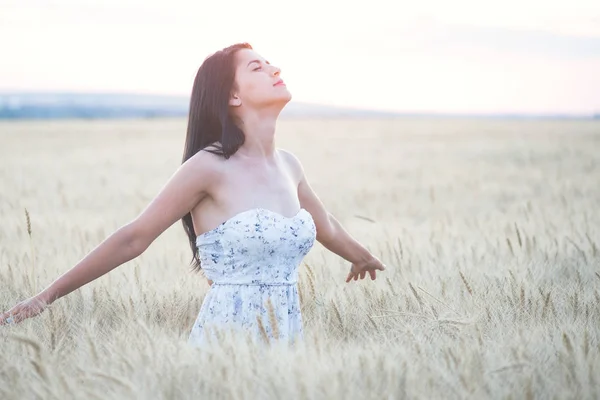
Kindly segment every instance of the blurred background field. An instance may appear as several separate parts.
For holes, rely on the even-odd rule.
[[[244,343],[225,342],[207,351],[189,348],[185,342],[208,286],[202,276],[189,272],[190,250],[180,222],[168,229],[144,254],[59,301],[37,318],[0,330],[0,399],[47,398],[362,398],[600,398],[600,120],[535,120],[438,118],[286,119],[279,122],[276,145],[294,152],[303,163],[309,180],[325,204],[351,234],[377,254],[389,267],[376,281],[343,283],[349,264],[317,244],[301,267],[301,285],[306,341],[299,349],[256,349]],[[117,120],[71,120],[0,122],[0,308],[4,310],[41,290],[115,230],[139,214],[180,164],[185,134],[185,118]],[[27,230],[25,208],[31,220],[31,236]]]

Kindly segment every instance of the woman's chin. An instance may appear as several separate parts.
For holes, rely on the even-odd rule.
[[[287,93],[280,95],[282,96],[277,96],[274,102],[275,103],[279,104],[283,107],[284,106],[289,102],[291,101],[292,97],[291,93],[286,91]]]
[[[257,104],[255,105],[259,108],[277,108],[282,109],[291,101],[292,97],[291,93],[287,92],[287,93],[276,96]]]
[[[291,93],[287,87],[288,86],[276,86],[277,90],[276,95],[277,97],[281,97],[288,98],[288,102],[290,98],[291,100]]]
[[[292,95],[290,91],[286,89],[285,93],[286,94],[282,96],[283,98],[286,102],[286,103],[292,100]]]

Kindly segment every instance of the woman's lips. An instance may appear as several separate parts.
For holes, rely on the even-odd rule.
[[[274,86],[286,86],[283,80],[280,79],[280,80],[275,83]]]

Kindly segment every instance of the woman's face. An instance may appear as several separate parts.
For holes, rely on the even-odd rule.
[[[278,106],[282,108],[291,100],[291,94],[280,76],[280,69],[272,65],[252,49],[241,49],[236,54],[236,59],[237,63],[235,75],[235,86],[230,101],[230,105],[236,107],[242,106],[246,108],[259,109],[267,107]]]

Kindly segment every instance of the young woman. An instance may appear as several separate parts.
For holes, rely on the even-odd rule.
[[[16,323],[39,314],[51,303],[142,254],[159,235],[181,218],[190,243],[194,270],[203,270],[211,285],[189,336],[189,344],[203,344],[215,327],[240,329],[258,338],[265,334],[274,337],[268,314],[276,314],[278,338],[292,341],[303,336],[297,284],[298,267],[316,239],[328,249],[352,263],[345,282],[365,278],[366,274],[376,280],[376,270],[383,271],[386,266],[350,236],[327,210],[309,185],[300,161],[291,153],[275,146],[276,121],[283,108],[292,98],[280,75],[280,70],[255,52],[249,44],[234,44],[206,58],[196,74],[191,97],[187,134],[182,164],[157,196],[137,218],[117,230],[77,264],[37,295],[18,304],[0,316],[0,325]]]

